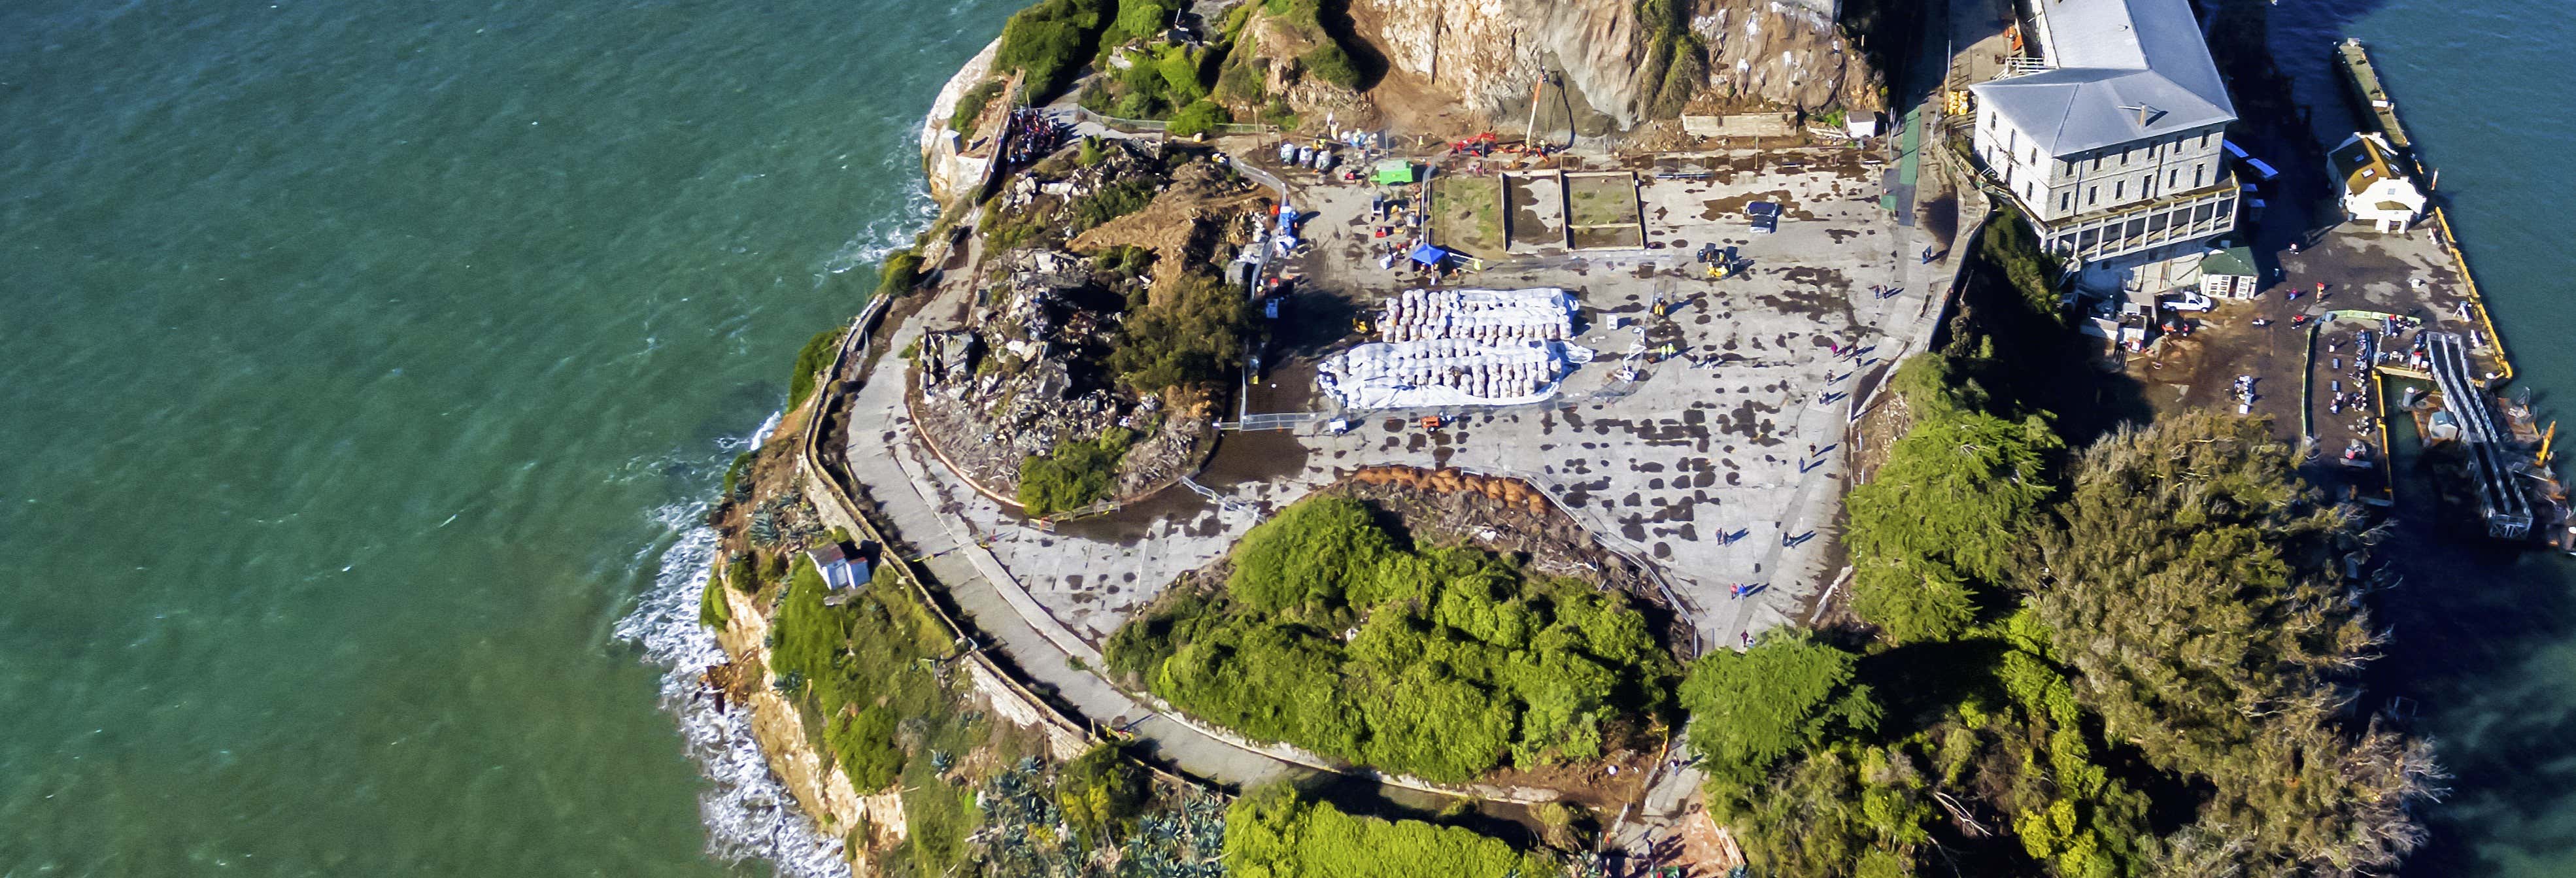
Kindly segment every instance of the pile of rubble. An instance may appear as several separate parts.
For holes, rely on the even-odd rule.
[[[1096,276],[1088,260],[1057,250],[1022,250],[1006,255],[1007,283],[986,291],[964,328],[924,333],[916,352],[918,432],[952,465],[983,488],[1005,496],[1016,494],[1022,460],[1050,453],[1059,443],[1090,440],[1115,427],[1135,432],[1133,443],[1122,461],[1115,485],[1121,497],[1170,481],[1192,468],[1208,444],[1207,426],[1190,418],[1170,416],[1156,397],[1137,398],[1116,385],[1101,366],[1121,322],[1112,285],[1133,280]]]

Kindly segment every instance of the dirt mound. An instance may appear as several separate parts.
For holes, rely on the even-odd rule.
[[[1229,240],[1248,239],[1248,225],[1239,231],[1228,226],[1253,222],[1270,211],[1272,202],[1268,194],[1206,162],[1193,162],[1179,169],[1172,182],[1142,209],[1076,235],[1068,246],[1076,252],[1093,253],[1119,246],[1139,247],[1154,252],[1153,286],[1158,291],[1168,288],[1192,267],[1216,255],[1213,249]]]

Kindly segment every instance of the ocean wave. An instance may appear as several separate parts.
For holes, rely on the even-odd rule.
[[[730,863],[755,858],[773,861],[778,874],[800,878],[840,878],[851,874],[840,839],[826,835],[797,805],[780,780],[770,771],[753,735],[747,710],[717,712],[711,700],[701,698],[698,675],[707,667],[727,660],[712,633],[698,623],[699,595],[718,547],[718,533],[702,524],[705,504],[675,504],[653,512],[655,521],[679,527],[677,539],[661,555],[652,588],[642,596],[636,609],[614,627],[618,639],[640,645],[648,661],[666,669],[659,684],[659,704],[678,718],[687,754],[711,783],[699,796],[700,813],[709,833],[707,855]]]
[[[899,207],[864,225],[861,230],[825,259],[817,276],[818,286],[830,276],[844,273],[860,267],[877,264],[889,253],[906,246],[937,217],[937,206],[923,183],[916,179],[901,189],[902,203]]]

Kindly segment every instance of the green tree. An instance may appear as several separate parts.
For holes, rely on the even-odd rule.
[[[1879,626],[1893,643],[1951,639],[1965,632],[1977,618],[1977,596],[1957,573],[1938,561],[1922,560],[1909,563],[1863,558],[1855,551],[1855,571],[1851,609],[1863,619]]]
[[[907,248],[888,255],[880,270],[880,280],[874,295],[879,298],[895,298],[909,292],[920,283],[923,259],[917,250]]]
[[[1071,82],[1073,75],[1090,56],[1107,8],[1106,0],[1044,0],[1013,15],[1004,27],[996,57],[997,66],[1023,71],[1026,93],[1033,103],[1042,102]]]
[[[1167,125],[1167,131],[1174,136],[1188,137],[1212,130],[1219,125],[1232,122],[1233,116],[1224,107],[1202,97],[1194,97],[1194,101],[1176,111]]]
[[[1233,597],[1256,611],[1274,612],[1303,604],[1339,605],[1355,583],[1395,548],[1393,540],[1376,524],[1368,507],[1349,498],[1327,497],[1294,505],[1250,530],[1232,551],[1233,567],[1226,584]]]
[[[1680,689],[1681,704],[1692,713],[1689,741],[1711,779],[1741,786],[1755,784],[1774,763],[1802,748],[1819,746],[1831,736],[1874,729],[1880,712],[1867,685],[1853,682],[1854,654],[1799,636],[1772,636],[1742,654],[1722,649],[1695,662]]]
[[[1185,582],[1111,636],[1107,664],[1124,679],[1138,680],[1179,709],[1257,739],[1289,742],[1326,755],[1437,781],[1470,781],[1504,764],[1528,767],[1595,759],[1647,727],[1663,708],[1673,663],[1626,598],[1575,580],[1528,577],[1512,560],[1466,546],[1406,547],[1377,523],[1369,506],[1347,498],[1326,496],[1295,504],[1247,534],[1232,554],[1226,587],[1202,591]]]
[[[2003,579],[2028,528],[2039,521],[2038,511],[2055,490],[2047,461],[2062,445],[2043,420],[2033,417],[2017,422],[1974,411],[1921,419],[1891,448],[1888,460],[1869,483],[1853,488],[1849,501],[1853,550],[1892,560],[1927,558],[1942,561],[1962,574],[1989,582]]]
[[[2146,428],[2117,431],[2086,452],[2076,467],[2074,492],[2061,511],[2066,527],[2040,541],[2044,564],[2029,571],[2038,614],[2056,634],[2053,651],[2073,670],[2077,698],[2100,715],[2105,736],[2128,742],[2159,769],[2200,780],[2211,789],[2195,823],[2201,850],[2239,850],[2244,861],[2285,872],[2387,868],[2424,839],[2408,808],[2432,796],[2440,775],[2425,744],[2368,724],[2355,730],[2345,715],[2350,677],[2382,644],[2354,588],[2340,576],[2342,520],[2302,503],[2294,449],[2270,436],[2266,421],[2207,412],[2170,417]]]

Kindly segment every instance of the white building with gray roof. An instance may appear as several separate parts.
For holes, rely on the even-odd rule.
[[[2234,230],[2240,191],[2222,153],[2223,129],[2237,117],[2187,0],[2029,0],[2036,67],[1970,87],[1977,100],[1972,143],[1975,154],[2020,204],[2044,249],[2083,260],[2089,268],[2121,270],[2132,288],[2139,286],[2136,269],[2200,252],[2205,241]],[[2162,276],[2165,287],[2188,279]]]

